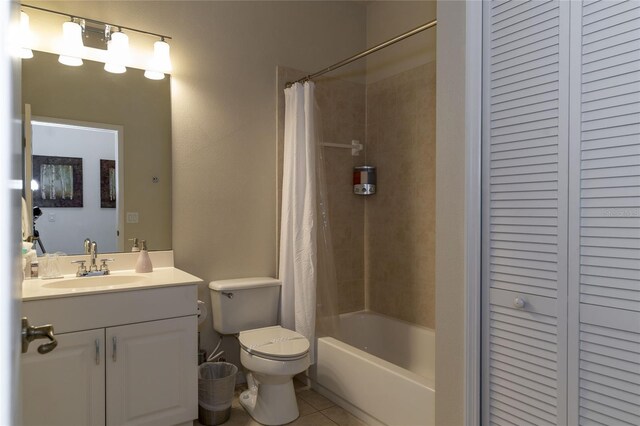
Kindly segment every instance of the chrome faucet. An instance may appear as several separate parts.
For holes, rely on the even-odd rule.
[[[88,273],[95,272],[99,270],[96,264],[97,250],[97,243],[87,238],[84,242],[84,246],[85,254],[88,254],[90,257],[90,264],[88,269]]]
[[[88,270],[85,266],[86,260],[78,260],[70,262],[79,264],[79,266],[75,276],[79,277],[105,275],[111,274],[106,263],[115,259],[100,259],[101,263],[100,267],[98,267],[96,262],[97,256],[97,243],[88,238],[84,240],[84,252],[90,256],[90,264]]]
[[[91,240],[88,238],[87,237],[84,241],[84,252],[85,254],[89,254],[90,253],[91,245]]]
[[[97,250],[97,242],[93,241],[90,246],[90,252],[91,262],[89,270],[89,272],[94,272],[98,271],[98,268],[96,264]]]

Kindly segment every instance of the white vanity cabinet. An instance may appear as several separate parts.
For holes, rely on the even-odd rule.
[[[53,426],[86,425],[99,426],[105,424],[105,380],[104,329],[55,335],[59,345],[51,352],[43,356],[36,351],[40,342],[36,341],[30,345],[28,352],[21,357],[21,381],[23,425],[45,425]]]
[[[197,417],[197,286],[194,284],[137,290],[23,301],[23,314],[38,324],[53,323],[58,346],[51,352],[42,356],[36,351],[42,340],[32,342],[27,353],[22,355],[22,377],[23,425],[137,425],[167,426],[188,423]]]
[[[106,399],[107,403],[106,422],[108,426],[125,425],[174,425],[197,417],[193,410],[197,395],[197,378],[196,374],[197,360],[197,321],[196,316],[178,318],[116,327],[106,329],[107,356],[106,363]]]

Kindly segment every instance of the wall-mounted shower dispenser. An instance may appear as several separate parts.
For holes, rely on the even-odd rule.
[[[376,168],[373,166],[358,166],[354,167],[353,176],[353,188],[354,194],[361,195],[372,195],[376,193]]]

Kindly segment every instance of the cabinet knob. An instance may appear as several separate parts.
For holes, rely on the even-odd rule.
[[[525,300],[519,297],[516,297],[513,302],[513,305],[515,308],[522,309],[524,308],[526,304]]]

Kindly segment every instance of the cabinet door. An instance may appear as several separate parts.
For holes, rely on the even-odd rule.
[[[106,374],[107,386],[107,425],[172,425],[197,418],[197,316],[184,317],[108,328],[106,332],[108,349]]]
[[[50,353],[42,355],[36,351],[41,341],[35,341],[30,344],[29,351],[21,356],[22,382],[22,407],[23,425],[40,425],[55,426],[84,425],[97,426],[105,424],[104,329],[56,335],[58,346]]]

